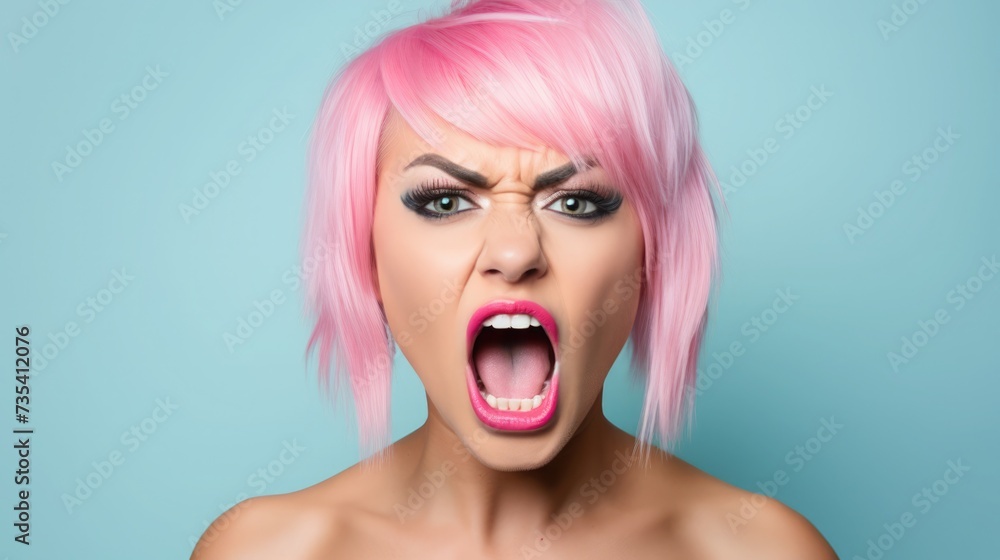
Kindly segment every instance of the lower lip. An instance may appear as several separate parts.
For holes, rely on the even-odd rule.
[[[467,386],[472,406],[479,420],[487,426],[498,430],[509,431],[528,431],[541,429],[549,423],[554,416],[558,395],[559,365],[556,361],[548,391],[540,406],[529,411],[506,411],[493,408],[486,401],[480,393],[471,364],[467,364]]]

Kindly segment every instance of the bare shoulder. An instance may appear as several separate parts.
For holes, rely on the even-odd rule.
[[[719,514],[724,512],[725,529],[732,537],[726,541],[733,549],[743,551],[746,559],[791,560],[807,559],[818,560],[838,560],[836,553],[817,528],[804,516],[777,499],[733,487],[731,494],[717,504]],[[726,554],[727,558],[739,557]]]
[[[212,523],[201,537],[191,556],[191,560],[246,560],[284,558],[304,559],[320,557],[342,538],[350,510],[349,501],[342,499],[345,492],[341,491],[354,475],[353,468],[308,488],[287,494],[255,497],[240,502],[224,513]]]
[[[698,552],[694,556],[711,559],[782,560],[838,560],[836,553],[817,528],[801,514],[773,497],[747,491],[729,484],[675,457],[670,457],[668,470],[675,485],[672,494],[681,496],[681,510],[673,516],[675,531],[687,536],[685,548]]]

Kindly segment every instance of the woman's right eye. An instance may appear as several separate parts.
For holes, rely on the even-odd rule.
[[[422,216],[433,219],[439,219],[446,218],[477,207],[458,190],[451,190],[435,188],[419,187],[402,195],[402,202],[406,207]]]
[[[425,205],[423,209],[430,207],[429,211],[436,214],[447,215],[456,214],[475,206],[464,197],[456,194],[446,194],[437,196]],[[465,206],[461,205],[464,201]]]

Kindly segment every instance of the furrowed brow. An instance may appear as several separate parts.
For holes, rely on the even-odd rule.
[[[461,166],[437,154],[428,153],[419,156],[407,165],[404,169],[422,165],[438,168],[464,183],[481,188],[490,189],[488,178],[477,172]],[[536,176],[532,189],[536,191],[556,185],[565,181],[579,172],[572,162]],[[590,161],[589,165],[593,166],[596,162]]]

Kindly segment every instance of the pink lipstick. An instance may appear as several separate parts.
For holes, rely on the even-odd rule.
[[[549,423],[554,415],[558,399],[559,363],[557,358],[558,330],[555,320],[545,308],[535,302],[524,300],[496,300],[481,307],[471,316],[467,329],[467,386],[472,407],[480,421],[494,429],[508,431],[528,431],[540,429]]]

